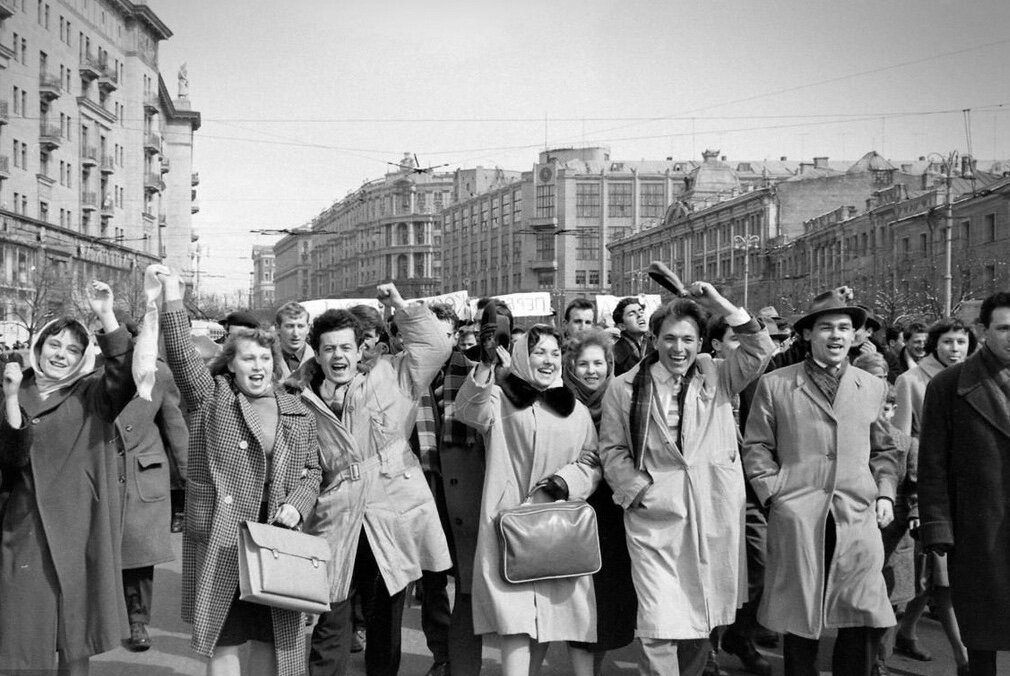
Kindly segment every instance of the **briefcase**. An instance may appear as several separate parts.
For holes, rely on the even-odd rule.
[[[268,524],[246,521],[240,525],[238,554],[240,575],[240,599],[273,607],[313,614],[319,614],[330,611],[330,594],[327,564],[331,556],[329,544],[324,538]]]
[[[496,530],[500,548],[502,577],[508,582],[515,584],[596,574],[601,568],[601,557],[596,512],[583,500],[557,501],[549,503],[532,504],[529,498],[517,507],[504,509],[496,518]]]

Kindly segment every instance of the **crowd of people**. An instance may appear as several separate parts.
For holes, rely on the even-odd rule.
[[[589,299],[573,300],[557,323],[520,327],[506,304],[491,298],[478,302],[478,321],[465,325],[449,305],[409,303],[391,283],[376,287],[383,313],[365,305],[311,316],[298,302],[282,305],[269,328],[243,312],[230,315],[224,340],[210,349],[193,341],[178,274],[156,265],[147,272],[161,287],[157,317],[160,347],[153,389],[139,396],[133,363],[148,351],[132,320],[115,311],[111,288],[97,281],[90,286],[92,318],[57,318],[37,332],[24,363],[4,353],[0,448],[0,672],[88,673],[90,657],[120,645],[147,650],[155,566],[170,560],[173,512],[184,509],[181,612],[209,675],[329,676],[348,673],[351,653],[361,649],[369,676],[399,673],[403,608],[411,592],[420,597],[422,628],[433,660],[428,676],[480,674],[484,636],[496,635],[505,676],[538,674],[550,643],[563,643],[576,676],[606,674],[606,654],[638,641],[642,675],[718,676],[723,652],[757,676],[770,676],[773,667],[759,649],[781,643],[786,676],[815,676],[821,637],[837,631],[831,662],[835,675],[886,676],[891,653],[931,660],[918,641],[917,621],[930,605],[949,639],[959,675],[995,675],[997,651],[1010,649],[1010,461],[1010,292],[985,298],[975,324],[944,317],[930,325],[886,326],[845,287],[821,293],[790,323],[770,307],[752,314],[700,280],[650,314],[639,298],[622,298],[606,323]],[[512,582],[503,573],[497,516],[526,502],[586,501],[595,511],[602,565],[597,573]],[[242,599],[239,582],[239,530],[244,521],[276,524],[322,537],[328,545],[329,609],[316,616]]]

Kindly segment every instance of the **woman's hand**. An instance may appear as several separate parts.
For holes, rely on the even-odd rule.
[[[182,300],[184,285],[178,273],[164,266],[159,265],[155,273],[162,284],[162,299],[166,302]]]
[[[275,523],[287,528],[295,528],[301,520],[301,516],[297,509],[290,504],[284,503],[279,506],[274,518]]]
[[[104,282],[93,280],[87,289],[88,301],[91,308],[100,321],[104,332],[109,333],[119,328],[119,323],[114,314],[114,295],[110,286]]]
[[[3,378],[3,393],[6,399],[16,398],[19,394],[19,390],[22,379],[22,368],[17,362],[8,362],[4,365]]]
[[[887,498],[877,498],[876,503],[876,518],[879,529],[887,528],[894,519],[893,504],[891,500]]]

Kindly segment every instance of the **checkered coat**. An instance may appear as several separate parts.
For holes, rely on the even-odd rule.
[[[182,619],[194,625],[191,646],[196,653],[211,657],[238,583],[237,541],[240,523],[258,519],[266,476],[266,457],[259,441],[259,423],[246,400],[237,393],[229,377],[212,378],[191,341],[185,311],[169,304],[161,316],[167,359],[188,410],[192,410],[186,501],[186,528],[183,543]],[[275,389],[279,413],[268,499],[268,514],[272,517],[281,503],[291,504],[306,518],[316,501],[321,477],[315,419],[296,397]],[[274,641],[278,676],[301,676],[305,667],[305,655],[303,614],[273,608]]]

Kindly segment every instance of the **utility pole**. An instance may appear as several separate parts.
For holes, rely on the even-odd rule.
[[[950,151],[944,163],[944,175],[945,193],[944,216],[945,223],[944,246],[943,306],[943,317],[950,317],[952,310],[952,242],[953,220],[952,191],[952,176],[953,168],[958,159],[958,151]],[[930,158],[936,157],[943,161],[942,156],[937,153],[931,153]]]
[[[743,307],[747,309],[749,300],[749,270],[750,248],[759,248],[760,242],[760,236],[752,234],[750,235],[734,235],[734,249],[742,249],[744,252],[744,273],[743,296]]]

